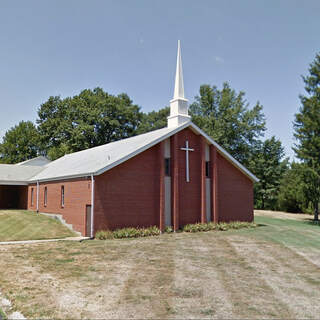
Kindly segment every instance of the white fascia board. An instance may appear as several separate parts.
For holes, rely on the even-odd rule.
[[[151,143],[141,148],[121,159],[97,171],[94,175],[100,175],[118,165],[126,161],[144,151],[150,148],[160,142],[172,136],[178,132],[188,127],[190,127],[198,133],[205,137],[208,142],[216,147],[223,156],[254,182],[259,182],[259,179],[254,175],[239,162],[234,158],[223,148],[219,145],[203,131],[193,123],[190,121],[178,127],[174,130],[163,136],[157,139]]]
[[[32,183],[41,182],[59,181],[74,179],[82,178],[86,178],[90,179],[90,177],[92,174],[95,175],[94,173],[90,172],[89,173],[85,173],[72,175],[56,177],[52,178],[48,178],[32,180],[28,180],[28,184]]]
[[[191,122],[189,122],[182,125],[171,131],[165,135],[162,136],[148,144],[138,149],[125,157],[122,158],[114,162],[109,165],[98,170],[94,172],[87,172],[79,174],[73,175],[63,176],[51,178],[37,179],[32,179],[28,180],[29,183],[42,182],[58,181],[72,179],[88,177],[90,178],[91,175],[97,176],[102,174],[107,171],[124,162],[144,151],[150,148],[163,140],[164,140],[179,131],[189,126]]]
[[[233,157],[223,148],[219,145],[203,131],[193,123],[190,123],[190,126],[196,131],[200,134],[205,137],[206,140],[217,148],[222,155],[234,165],[254,182],[259,182],[259,179],[246,168],[238,161]]]
[[[223,148],[219,145],[203,131],[193,123],[189,121],[177,127],[168,133],[156,139],[150,143],[138,149],[124,157],[94,172],[89,172],[73,175],[57,177],[44,179],[34,180],[29,179],[28,183],[33,183],[38,181],[41,182],[58,181],[72,179],[83,178],[87,177],[89,179],[91,175],[95,176],[100,175],[113,168],[141,153],[152,147],[162,141],[172,136],[178,132],[188,127],[190,127],[197,133],[202,135],[209,143],[213,145],[218,149],[219,153],[232,163],[236,167],[254,182],[259,182],[259,179],[254,175],[239,162],[234,158]]]
[[[27,186],[28,184],[28,182],[24,181],[1,181],[0,179],[0,185],[8,185],[19,186],[19,185],[23,186]]]
[[[160,137],[148,144],[138,149],[132,153],[123,158],[120,159],[101,169],[97,171],[94,175],[100,175],[116,166],[117,166],[122,163],[150,148],[162,141],[170,137],[176,133],[184,129],[185,128],[190,126],[191,122],[186,122],[186,123],[182,125],[177,127],[173,130],[166,134]]]

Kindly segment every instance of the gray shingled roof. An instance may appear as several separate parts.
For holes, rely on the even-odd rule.
[[[54,180],[62,178],[79,177],[88,176],[92,174],[98,175],[121,163],[156,144],[178,128],[165,128],[154,131],[114,142],[74,153],[66,155],[52,162],[46,166],[44,170],[31,179],[40,181],[45,180]]]
[[[219,152],[223,156],[252,180],[259,181],[256,177],[236,160],[227,152],[195,125],[190,121],[178,127],[168,128],[168,127],[100,146],[74,153],[66,155],[41,167],[20,165],[0,165],[0,184],[4,184],[3,181],[23,181],[28,182],[58,180],[94,175],[99,175],[155,145],[161,141],[188,127],[196,133],[204,136],[208,143],[216,146]]]
[[[41,171],[43,170],[43,167],[39,166],[30,166],[22,165],[24,166],[15,165],[1,164],[0,167],[0,184],[22,185],[27,185],[29,180]]]
[[[43,156],[38,156],[38,157],[31,159],[18,163],[17,164],[17,165],[30,166],[44,166],[51,162],[50,160]]]

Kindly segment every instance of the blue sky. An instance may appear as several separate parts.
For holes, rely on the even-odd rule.
[[[176,57],[177,38],[181,40],[186,96],[192,102],[202,83],[220,86],[227,80],[234,89],[245,91],[247,100],[252,107],[258,99],[263,106],[267,121],[267,137],[274,135],[283,142],[287,155],[293,156],[291,148],[293,141],[292,123],[299,106],[298,95],[305,92],[301,75],[306,75],[309,65],[320,50],[319,34],[320,26],[320,2],[316,0],[299,1],[293,0],[229,0],[225,1],[205,0],[121,0],[86,0],[38,0],[19,1],[0,0],[0,136],[21,120],[35,120],[38,107],[52,95],[71,96],[79,93],[82,89],[100,86],[110,93],[115,94],[125,92],[145,111],[157,110],[167,105],[172,96]]]

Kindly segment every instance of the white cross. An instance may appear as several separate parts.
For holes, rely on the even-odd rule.
[[[194,151],[194,149],[191,149],[190,150],[188,141],[186,141],[186,145],[183,149],[182,147],[181,150],[186,151],[186,181],[189,182],[190,182],[189,171],[189,151]]]

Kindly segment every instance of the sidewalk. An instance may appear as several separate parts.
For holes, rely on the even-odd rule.
[[[51,239],[35,240],[14,241],[10,241],[0,242],[0,245],[10,245],[25,244],[44,243],[48,242],[65,241],[70,241],[81,242],[84,240],[88,240],[91,238],[89,237],[84,237],[80,236],[78,237],[71,237],[55,239]]]

